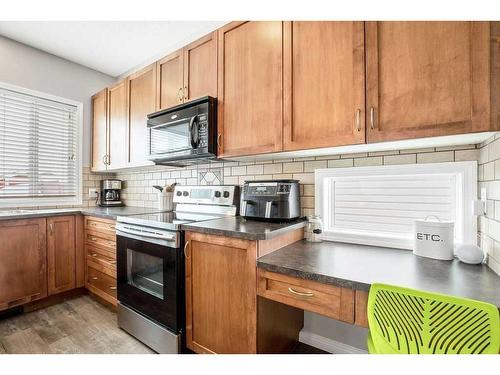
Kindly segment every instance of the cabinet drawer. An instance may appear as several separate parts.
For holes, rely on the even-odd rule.
[[[113,220],[106,219],[88,216],[85,216],[85,228],[86,230],[100,233],[109,235],[113,237],[115,236],[115,221]]]
[[[101,233],[87,231],[86,234],[85,241],[86,239],[86,244],[88,245],[106,250],[110,252],[115,252],[116,250],[116,241],[113,239],[111,239],[103,237]]]
[[[305,310],[313,312],[350,323],[354,323],[354,291],[351,289],[343,288],[288,276],[258,269],[258,294],[259,296],[273,300]]]
[[[96,289],[115,299],[117,295],[116,286],[117,286],[116,279],[92,267],[88,266],[87,269],[87,286],[91,286],[90,290]]]
[[[116,271],[116,255],[112,257],[112,253],[103,250],[98,248],[86,245],[86,254],[88,261],[97,263],[105,267],[109,267]]]

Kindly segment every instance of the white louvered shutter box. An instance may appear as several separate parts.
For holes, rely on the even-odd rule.
[[[413,224],[416,219],[424,219],[431,215],[437,217],[441,220],[455,222],[455,242],[474,242],[476,235],[476,220],[472,212],[472,202],[475,198],[477,181],[475,162],[461,162],[418,165],[368,167],[333,169],[324,169],[316,171],[316,208],[324,222],[324,238],[329,240],[410,249],[413,245]]]
[[[78,140],[81,105],[65,103],[30,93],[16,91],[0,86],[0,206],[44,205],[44,202],[53,204],[76,203],[80,197],[79,178],[80,174],[78,159],[79,153]]]

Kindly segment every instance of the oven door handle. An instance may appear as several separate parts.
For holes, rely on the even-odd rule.
[[[150,238],[168,240],[172,241],[175,240],[175,234],[169,237],[162,235],[158,235],[147,233],[135,231],[131,230],[126,227],[122,226],[120,226],[115,229],[119,232],[120,232],[133,235],[140,237]]]

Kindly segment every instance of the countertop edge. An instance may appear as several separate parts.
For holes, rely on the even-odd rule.
[[[288,232],[305,227],[307,222],[305,221],[295,222],[291,223],[282,228],[277,229],[269,232],[253,233],[243,232],[239,232],[231,230],[227,230],[215,228],[209,228],[196,225],[197,223],[182,224],[181,227],[182,230],[200,233],[224,236],[228,237],[244,239],[251,240],[269,240]],[[205,225],[211,222],[209,221],[201,222],[199,223]]]

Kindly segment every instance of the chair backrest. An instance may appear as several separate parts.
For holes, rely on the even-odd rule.
[[[500,319],[497,307],[491,304],[469,299],[455,297],[383,284],[373,284],[370,289],[367,310],[371,338],[376,352],[384,354],[479,354],[483,353],[498,354],[500,343]]]

